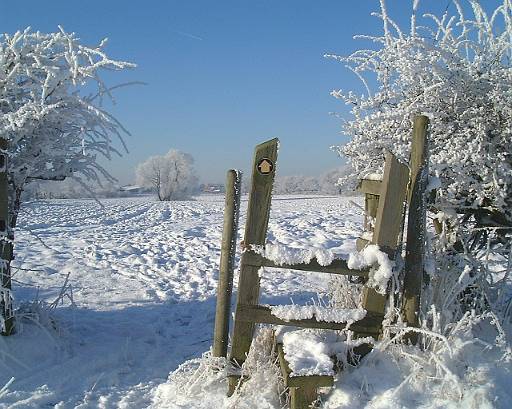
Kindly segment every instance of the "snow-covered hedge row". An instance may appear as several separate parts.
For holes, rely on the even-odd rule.
[[[351,91],[333,90],[332,95],[352,106],[352,118],[343,123],[343,132],[352,138],[349,143],[338,148],[340,153],[348,157],[357,177],[376,171],[382,166],[384,149],[389,149],[403,159],[408,159],[411,137],[411,120],[414,115],[423,114],[430,117],[431,172],[443,181],[438,206],[472,209],[485,207],[491,214],[499,214],[501,222],[512,221],[512,158],[510,144],[512,137],[512,2],[505,0],[492,12],[488,14],[476,0],[453,1],[454,8],[448,8],[442,16],[427,14],[418,17],[419,1],[414,0],[410,27],[403,31],[388,15],[385,2],[381,0],[380,17],[383,23],[383,34],[379,36],[357,36],[374,43],[373,48],[359,50],[347,57],[327,55],[346,64],[363,82],[367,90],[367,95],[360,96]],[[370,83],[377,83],[375,92],[370,89]]]

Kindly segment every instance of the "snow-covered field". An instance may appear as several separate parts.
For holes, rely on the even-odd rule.
[[[185,361],[199,357],[211,347],[223,209],[223,196],[203,196],[194,201],[162,203],[146,198],[102,200],[103,207],[93,200],[58,200],[33,202],[26,205],[20,217],[16,234],[16,257],[13,270],[13,287],[17,304],[44,301],[49,304],[28,305],[21,331],[14,336],[0,339],[0,389],[14,377],[7,389],[0,393],[0,408],[27,408],[118,408],[173,407],[162,392],[169,374]],[[268,239],[292,247],[328,248],[345,257],[352,251],[361,228],[361,211],[345,197],[275,197],[273,203]],[[304,303],[326,290],[326,276],[279,271],[265,274],[262,280],[262,301],[274,304],[294,302]],[[59,295],[69,272],[69,284],[59,305],[49,306]],[[240,233],[243,229],[246,203],[243,199]],[[199,407],[215,407],[211,402]]]

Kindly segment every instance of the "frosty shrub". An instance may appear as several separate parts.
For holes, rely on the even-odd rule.
[[[110,59],[103,50],[106,40],[93,47],[82,45],[79,38],[73,33],[66,33],[60,26],[58,32],[46,34],[38,32],[31,32],[30,28],[12,35],[6,34],[0,37],[0,135],[9,141],[9,181],[11,200],[12,225],[14,226],[21,202],[21,195],[26,184],[34,180],[63,180],[68,177],[99,181],[100,175],[110,180],[114,180],[97,162],[97,154],[110,159],[112,153],[118,153],[114,143],[115,138],[124,147],[121,135],[127,132],[115,118],[101,107],[103,98],[107,97],[113,100],[112,93],[99,76],[102,71],[118,71],[135,66],[129,63]]]
[[[379,36],[356,36],[373,43],[372,49],[360,49],[347,57],[327,55],[346,64],[364,83],[368,94],[360,96],[350,91],[333,91],[332,95],[352,106],[352,118],[343,122],[343,132],[352,139],[348,144],[338,147],[340,153],[347,156],[354,170],[353,176],[362,177],[369,173],[379,171],[383,163],[383,150],[388,149],[404,160],[408,159],[411,139],[412,119],[415,114],[424,114],[430,117],[430,159],[431,173],[442,181],[442,187],[438,190],[437,209],[450,209],[474,219],[478,225],[512,225],[512,158],[510,144],[512,137],[512,48],[512,4],[510,0],[503,0],[501,5],[489,13],[476,0],[454,1],[442,16],[427,14],[416,16],[420,1],[414,0],[409,28],[403,30],[388,16],[385,1],[381,0],[381,11],[376,15],[383,21],[383,34]],[[370,84],[376,84],[375,90],[371,91]]]
[[[198,185],[198,180],[195,174],[193,165],[194,161],[191,155],[176,150],[172,149],[164,155],[158,155],[150,157],[144,162],[138,165],[136,172],[137,183],[142,186],[153,189],[160,201],[180,200],[188,198],[197,191]]]
[[[390,298],[387,308],[382,339],[376,346],[374,357],[387,348],[393,349],[398,362],[411,365],[402,372],[410,374],[392,391],[393,399],[408,388],[419,391],[431,390],[434,398],[464,402],[461,407],[483,407],[478,399],[491,402],[496,394],[506,395],[499,386],[477,389],[473,377],[487,366],[496,366],[496,378],[502,377],[501,371],[510,376],[512,320],[512,265],[510,259],[512,252],[512,87],[512,1],[505,0],[493,11],[487,13],[477,1],[453,0],[442,16],[418,15],[419,1],[412,1],[412,14],[409,27],[402,29],[388,16],[385,1],[381,0],[379,17],[384,25],[381,36],[357,36],[373,43],[370,49],[357,51],[347,57],[328,55],[346,64],[362,81],[367,93],[361,97],[350,91],[332,91],[333,95],[352,106],[352,117],[343,123],[343,130],[351,139],[348,144],[338,147],[338,152],[348,157],[353,169],[351,180],[381,172],[386,148],[406,162],[409,156],[413,116],[420,114],[430,117],[430,180],[437,188],[435,200],[429,208],[424,284],[421,295],[420,328],[411,328],[401,321],[400,283],[403,282],[401,253],[397,254],[396,267],[388,291]],[[355,304],[360,291],[351,289],[349,281],[334,282],[333,301],[338,304]],[[420,334],[419,348],[406,347],[401,343],[411,331]],[[463,389],[467,385],[482,396],[472,396]]]

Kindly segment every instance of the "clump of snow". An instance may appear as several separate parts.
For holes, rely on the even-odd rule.
[[[325,266],[331,264],[334,258],[334,255],[332,251],[328,249],[310,248],[296,248],[290,247],[280,244],[267,243],[265,246],[251,246],[251,249],[260,255],[272,261],[277,265],[309,263],[312,259],[316,258],[316,259],[320,265]]]
[[[376,289],[376,291],[382,294],[385,294],[389,278],[392,276],[392,270],[395,263],[389,259],[388,255],[380,250],[378,245],[367,245],[362,251],[351,253],[348,260],[348,267],[351,269],[362,269],[367,267],[378,266],[378,267],[371,269],[367,285]]]
[[[423,408],[427,409],[448,408],[510,408],[510,395],[512,372],[509,347],[501,347],[495,344],[489,322],[482,321],[468,313],[464,318],[444,336],[438,333],[424,333],[426,348],[385,341],[378,342],[371,353],[356,367],[347,366],[344,370],[344,375],[336,380],[334,388],[324,403],[323,409],[335,409],[354,408],[354,402],[358,402],[356,408]]]
[[[346,309],[325,307],[318,305],[306,305],[304,306],[292,304],[293,305],[279,305],[270,307],[272,315],[286,321],[294,320],[309,319],[315,318],[316,320],[320,322],[352,323],[363,319],[366,315],[367,311],[361,308],[355,309]]]
[[[368,174],[364,175],[362,179],[367,180],[378,181],[382,181],[383,177],[383,174],[379,173],[366,173]]]
[[[292,372],[290,376],[326,375],[330,376],[334,375],[334,365],[331,358],[345,351],[345,349],[337,333],[333,331],[323,331],[304,329],[284,333],[282,338],[284,355]]]

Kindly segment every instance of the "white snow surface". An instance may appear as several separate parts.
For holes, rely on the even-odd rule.
[[[16,233],[15,258],[13,265],[13,289],[17,305],[24,304],[26,313],[18,321],[22,326],[15,336],[0,338],[0,409],[23,408],[224,409],[280,409],[278,371],[262,359],[256,359],[251,378],[238,395],[227,399],[224,364],[205,355],[212,343],[215,297],[223,217],[224,197],[220,196],[200,196],[196,201],[159,203],[148,197],[104,200],[102,208],[94,200],[53,200],[28,203],[21,213]],[[464,326],[446,343],[440,342],[436,355],[422,355],[413,347],[378,344],[371,356],[356,368],[347,367],[336,379],[336,387],[323,398],[325,408],[507,408],[512,398],[512,371],[509,357],[494,346],[493,327],[485,322],[476,327]],[[361,234],[362,214],[349,200],[361,203],[361,198],[281,196],[273,198],[268,241],[292,248],[327,249],[337,257],[346,258],[355,250],[355,240]],[[261,273],[261,303],[274,305],[291,303],[306,305],[326,291],[326,275],[271,269]],[[70,284],[61,303],[50,308],[41,302],[51,303],[57,298],[68,272]],[[244,230],[246,202],[243,198],[239,234]],[[444,367],[434,364],[440,359]]]
[[[196,201],[157,202],[149,197],[102,200],[103,208],[95,200],[49,200],[27,203],[21,212],[16,233],[15,257],[13,264],[13,288],[16,304],[34,300],[52,302],[57,296],[69,272],[74,306],[67,299],[52,312],[52,319],[35,323],[32,316],[22,321],[23,326],[17,335],[0,338],[0,390],[14,377],[6,392],[0,394],[0,408],[145,408],[152,404],[156,390],[179,365],[190,359],[199,358],[212,345],[214,311],[223,218],[224,199],[222,195],[199,196]],[[271,241],[288,247],[328,249],[340,257],[347,257],[354,249],[361,223],[361,212],[342,197],[281,196],[274,198],[268,237]],[[262,303],[283,304],[293,298],[294,302],[305,303],[326,289],[326,274],[300,274],[289,271],[274,270],[263,274],[261,286]],[[241,203],[240,238],[243,233],[247,197]]]
[[[367,311],[363,309],[346,309],[326,307],[319,305],[300,305],[293,304],[289,305],[276,305],[270,307],[272,315],[287,321],[293,320],[310,319],[314,318],[318,321],[326,322],[347,323],[351,323],[363,319],[366,315]]]
[[[302,264],[300,263],[308,264],[312,259],[316,258],[319,264],[323,266],[326,266],[332,263],[334,256],[333,252],[329,249],[313,248],[295,248],[276,243],[268,243],[264,246],[251,245],[251,249],[262,256],[272,261],[277,265],[281,266],[287,264]]]
[[[345,350],[336,333],[332,331],[314,331],[307,329],[287,332],[283,336],[283,349],[286,361],[287,361],[292,372],[290,376],[328,375],[330,376],[334,375],[334,366],[330,356],[334,357]]]

